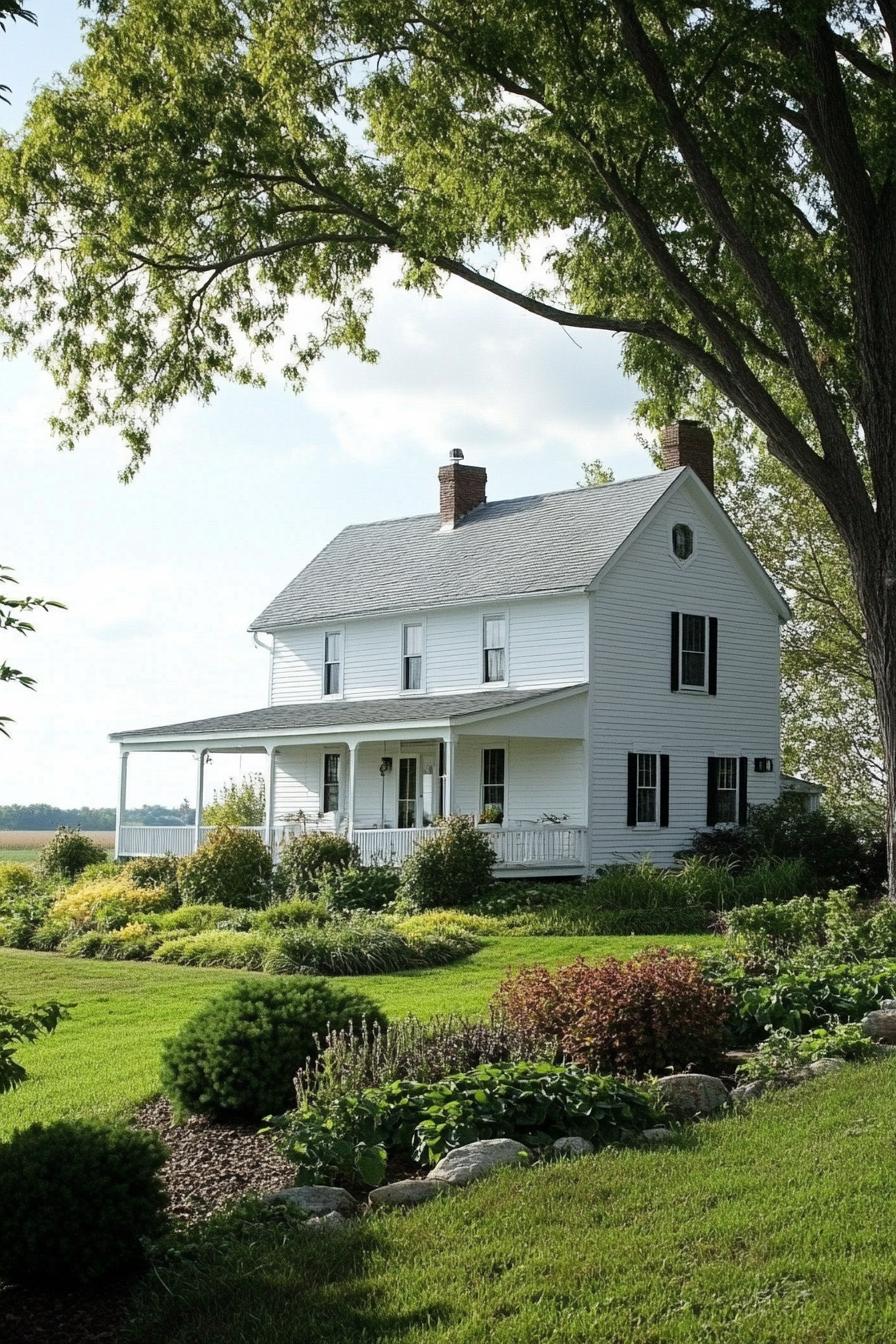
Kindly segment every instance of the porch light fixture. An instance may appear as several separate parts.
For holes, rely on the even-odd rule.
[[[393,763],[392,757],[386,756],[382,756],[379,768],[379,772],[381,776],[385,777],[385,775],[391,772]]]
[[[774,766],[773,758],[762,757],[754,758],[754,772],[759,773],[772,773]]]

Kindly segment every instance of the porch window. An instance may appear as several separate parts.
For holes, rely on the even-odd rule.
[[[681,618],[681,687],[704,690],[707,683],[707,617],[682,613]]]
[[[322,812],[327,813],[335,813],[339,811],[340,780],[340,764],[341,758],[339,753],[324,753]]]
[[[401,757],[399,763],[398,812],[398,828],[412,828],[416,826],[417,820],[417,757]]]
[[[339,630],[325,633],[324,665],[323,692],[325,696],[332,696],[339,695],[341,691],[342,641],[342,634]]]
[[[658,781],[657,756],[652,753],[638,753],[637,758],[636,823],[641,824],[655,824],[657,820],[657,803]]]
[[[504,748],[488,748],[483,750],[482,765],[482,807],[496,807],[505,813],[505,790],[506,754]]]
[[[403,626],[402,661],[402,689],[406,691],[418,691],[422,689],[423,640],[423,628],[421,624],[408,624]]]
[[[506,618],[500,617],[486,617],[483,624],[483,681],[487,683],[492,682],[505,682],[507,678],[506,671]]]

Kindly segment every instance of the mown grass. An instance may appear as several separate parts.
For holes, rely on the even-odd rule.
[[[0,1136],[30,1122],[76,1116],[113,1117],[125,1114],[157,1089],[159,1046],[212,996],[247,972],[199,969],[137,962],[119,963],[67,959],[59,955],[0,949],[0,990],[21,1005],[53,998],[73,1005],[70,1019],[62,1023],[54,1035],[22,1048],[17,1056],[29,1071],[29,1080],[16,1092],[0,1097]],[[510,937],[490,940],[472,957],[444,968],[348,978],[336,981],[364,991],[390,1014],[481,1013],[508,966],[538,963],[558,965],[580,956],[630,955],[642,947],[657,943],[698,945],[712,942],[711,938],[614,937]]]
[[[6,863],[35,864],[40,860],[41,848],[7,848],[0,844],[0,864]]]
[[[749,1114],[703,1125],[672,1150],[612,1152],[525,1173],[503,1171],[458,1196],[404,1213],[371,1217],[325,1234],[268,1227],[219,1244],[152,1277],[136,1305],[133,1344],[243,1344],[250,1339],[272,1344],[345,1344],[360,1340],[389,1344],[761,1344],[890,1344],[896,1336],[896,1274],[889,1231],[893,1209],[893,1154],[896,1060],[861,1065],[760,1102]]]

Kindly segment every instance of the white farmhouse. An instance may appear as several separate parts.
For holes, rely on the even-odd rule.
[[[458,813],[486,819],[501,873],[584,875],[599,866],[644,855],[668,864],[699,828],[738,822],[751,804],[772,802],[779,794],[779,632],[789,607],[713,495],[712,435],[695,421],[677,421],[662,434],[666,471],[594,488],[488,502],[485,469],[466,464],[457,450],[439,472],[440,506],[436,513],[346,528],[274,599],[249,628],[270,640],[270,691],[266,707],[219,717],[112,734],[122,748],[118,854],[189,852],[200,840],[204,764],[209,752],[264,752],[268,785],[265,836],[273,847],[296,829],[337,828],[352,836],[366,862],[398,862],[429,834],[437,817]],[[123,825],[128,753],[139,751],[187,751],[196,757],[198,809],[194,828],[149,828]]]

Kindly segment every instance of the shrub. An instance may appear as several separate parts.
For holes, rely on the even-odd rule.
[[[582,1066],[612,1072],[650,1073],[693,1066],[709,1068],[717,1066],[725,1044],[730,1001],[726,992],[707,981],[696,958],[659,949],[643,953],[623,963],[611,956],[592,966],[580,959],[553,972],[541,967],[524,968],[507,978],[500,988],[494,1004],[511,1025],[546,1040],[558,1039],[566,1056]]]
[[[781,904],[766,902],[731,910],[726,917],[726,929],[737,945],[750,955],[786,955],[809,942],[820,943],[824,933],[826,910],[823,899],[804,896]]]
[[[15,1048],[22,1043],[35,1041],[40,1035],[53,1033],[60,1021],[68,1016],[67,1007],[55,1001],[37,1004],[26,1010],[15,1007],[5,996],[0,996],[0,1094],[11,1091],[20,1085],[27,1076],[24,1068],[14,1057]]]
[[[312,897],[316,895],[319,883],[326,873],[359,866],[360,860],[358,850],[346,837],[330,832],[320,832],[292,837],[281,846],[276,875],[276,888],[285,895],[295,894]]]
[[[225,929],[233,931],[244,931],[252,927],[255,915],[249,910],[218,904],[202,904],[200,905],[183,905],[157,916],[154,922],[159,929],[166,932],[198,933],[213,929]]]
[[[184,903],[217,903],[240,907],[260,906],[269,895],[272,873],[271,856],[262,838],[254,832],[237,830],[227,825],[215,830],[194,853],[179,860],[177,871],[178,886]]]
[[[134,921],[116,929],[101,931],[97,930],[86,932],[66,941],[64,945],[65,954],[70,957],[80,957],[111,960],[148,960],[163,939],[163,935],[144,922]]]
[[[171,906],[173,897],[163,888],[139,888],[134,886],[127,875],[122,872],[115,877],[86,881],[80,880],[61,892],[51,905],[49,915],[50,920],[83,926],[93,924],[99,927],[113,928],[129,922],[135,914],[163,911]]]
[[[8,900],[31,894],[37,888],[42,886],[40,875],[31,865],[15,863],[0,863],[0,910]]]
[[[105,862],[108,853],[102,846],[76,829],[62,826],[56,831],[41,851],[39,865],[42,875],[52,878],[56,877],[71,880],[90,864]]]
[[[357,1095],[338,1098],[325,1106],[305,1105],[275,1122],[285,1155],[298,1165],[301,1179],[318,1183],[354,1178],[372,1186],[382,1180],[389,1158],[424,1164],[436,1163],[448,1150],[473,1141],[499,1136],[540,1147],[561,1136],[576,1134],[602,1144],[630,1138],[657,1118],[652,1093],[616,1079],[590,1074],[572,1065],[520,1062],[481,1065],[430,1084],[397,1079]]]
[[[330,921],[330,912],[321,901],[298,897],[272,904],[253,917],[253,927],[260,931],[271,932],[278,932],[311,924],[321,925]]]
[[[78,875],[78,882],[88,882],[121,876],[124,870],[123,866],[113,859],[106,858],[105,860],[88,864]]]
[[[52,898],[43,888],[41,883],[34,881],[28,885],[10,883],[6,894],[0,894],[0,945],[22,949],[31,947],[37,929],[47,917]]]
[[[142,1260],[144,1239],[158,1236],[166,1227],[166,1198],[159,1173],[165,1159],[165,1149],[156,1136],[126,1128],[81,1121],[62,1121],[47,1125],[36,1124],[14,1133],[11,1139],[0,1145],[0,1278],[14,1283],[31,1284],[46,1288],[107,1279],[137,1265]]]
[[[796,857],[792,858],[765,858],[758,861],[748,870],[737,875],[735,881],[734,904],[742,906],[763,902],[779,903],[789,901],[816,890],[816,884],[812,868],[807,859]]]
[[[399,871],[393,868],[372,866],[368,867],[351,866],[339,869],[330,868],[322,873],[318,883],[319,899],[332,909],[341,912],[353,910],[380,911],[394,901],[397,895],[400,878]]]
[[[334,921],[321,927],[307,926],[289,930],[273,943],[264,968],[273,973],[301,974],[310,973],[341,975],[384,973],[424,966],[448,964],[478,949],[478,941],[465,934],[430,934],[412,939],[402,936],[381,919],[371,916],[356,916],[349,919]]]
[[[258,971],[263,968],[270,951],[270,941],[262,934],[215,929],[167,938],[156,946],[151,958],[156,962],[189,966],[216,967]]]
[[[353,1021],[383,1021],[374,1004],[364,996],[329,985],[322,979],[265,983],[241,981],[210,1002],[162,1048],[162,1086],[178,1110],[213,1116],[243,1116],[256,1120],[289,1105],[293,1077],[300,1063],[316,1052],[316,1042],[329,1028],[338,1029]]]
[[[836,1058],[859,1061],[874,1057],[878,1049],[856,1022],[819,1027],[803,1035],[795,1035],[786,1028],[775,1029],[759,1046],[756,1052],[738,1068],[738,1078],[743,1081],[772,1080],[781,1075],[796,1071],[819,1059]]]
[[[177,891],[177,858],[172,854],[167,854],[140,857],[128,862],[126,869],[127,875],[135,887],[163,887],[173,892]]]
[[[401,867],[399,895],[412,902],[419,908],[466,906],[481,897],[491,886],[495,855],[486,833],[478,830],[468,818],[456,816],[448,819],[435,836],[422,842]]]

